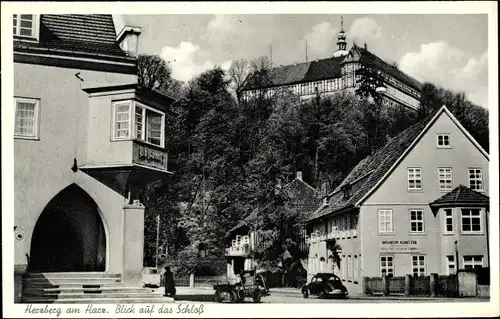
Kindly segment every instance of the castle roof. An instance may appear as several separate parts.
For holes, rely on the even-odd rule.
[[[340,77],[342,64],[346,62],[354,56],[362,56],[368,61],[374,64],[376,68],[393,77],[407,85],[419,91],[422,85],[418,81],[404,73],[396,67],[386,62],[366,49],[355,46],[353,46],[347,56],[332,57],[313,61],[300,63],[272,68],[268,71],[260,71],[263,77],[257,77],[258,73],[255,72],[248,75],[243,86],[242,90],[248,90],[310,82],[336,78]]]

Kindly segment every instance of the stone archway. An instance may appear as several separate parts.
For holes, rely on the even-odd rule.
[[[45,208],[37,221],[32,235],[28,272],[69,272],[92,271],[104,271],[106,260],[106,237],[103,223],[96,203],[85,191],[74,183],[63,190],[53,198]]]

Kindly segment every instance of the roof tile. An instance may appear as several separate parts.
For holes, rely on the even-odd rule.
[[[425,127],[434,117],[439,110],[437,110],[424,119],[405,130],[395,137],[390,140],[386,145],[379,149],[373,154],[360,161],[335,190],[330,194],[329,205],[321,207],[312,214],[308,220],[311,221],[339,211],[347,208],[352,207],[368,193],[380,180],[389,170],[398,159],[414,141],[419,135]],[[341,190],[343,186],[354,183],[356,191],[353,187],[353,196],[346,198]]]
[[[453,205],[460,204],[478,204],[489,205],[489,197],[485,195],[475,191],[463,185],[460,185],[448,193],[437,199],[430,204],[430,206],[437,206],[449,204]]]

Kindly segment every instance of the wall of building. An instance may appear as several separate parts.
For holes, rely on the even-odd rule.
[[[454,237],[459,238],[459,250],[461,256],[465,254],[484,255],[486,261],[486,234],[458,235],[458,225],[454,235],[443,235],[443,227],[442,210],[435,217],[428,204],[451,191],[439,189],[438,167],[452,167],[452,189],[460,185],[469,186],[468,173],[468,167],[482,167],[483,173],[484,194],[488,195],[488,160],[459,129],[446,113],[442,113],[437,120],[417,144],[385,181],[363,204],[360,210],[360,227],[363,234],[362,247],[362,262],[363,276],[380,276],[380,254],[394,255],[395,276],[402,276],[412,272],[412,254],[420,254],[425,255],[426,274],[434,273],[445,274],[445,256],[454,254]],[[380,209],[392,209],[393,233],[379,233],[378,224],[378,213]],[[420,167],[422,175],[422,190],[407,190],[407,167]],[[424,221],[424,233],[410,233],[410,209],[423,209]],[[413,241],[417,243],[406,245],[410,251],[396,254],[384,253],[382,247],[386,246],[381,241]],[[437,148],[436,137],[438,133],[450,133],[451,148]]]
[[[123,197],[81,171],[74,173],[71,169],[75,157],[79,163],[85,163],[88,139],[87,134],[89,108],[87,94],[80,89],[81,82],[74,74],[80,72],[79,76],[86,81],[103,82],[130,82],[136,79],[136,75],[129,75],[26,64],[14,63],[14,97],[36,98],[40,99],[39,140],[15,139],[14,144],[15,165],[14,169],[15,179],[14,185],[15,197],[15,225],[26,233],[23,239],[15,241],[15,265],[27,265],[26,254],[30,254],[30,245],[33,229],[39,216],[49,201],[62,190],[73,183],[77,184],[93,198],[99,208],[108,240],[107,255],[107,271],[121,273],[122,261]]]
[[[103,96],[90,97],[88,104],[88,117],[89,121],[88,126],[87,158],[84,164],[91,166],[94,165],[99,165],[103,163],[110,164],[132,164],[133,144],[132,139],[124,140],[112,140],[113,101],[125,100],[134,98],[134,93],[123,93]]]
[[[345,231],[345,235],[335,236],[334,240],[325,241],[321,239],[311,243],[309,247],[308,272],[308,281],[317,273],[322,272],[332,272],[342,279],[343,284],[351,295],[357,295],[362,294],[361,265],[361,234],[357,223],[350,226],[346,226],[350,232]],[[313,234],[316,230],[323,231],[327,234],[331,232],[332,225],[339,225],[334,219],[344,218],[344,215],[334,215],[330,216],[324,221],[313,225],[312,230]],[[332,258],[336,249],[339,260]],[[357,211],[350,213],[353,219],[357,215]],[[321,258],[326,259],[322,266]],[[356,233],[351,231],[356,229]],[[347,261],[351,258],[351,262]]]

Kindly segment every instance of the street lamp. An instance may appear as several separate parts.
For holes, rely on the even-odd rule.
[[[378,85],[375,90],[378,94],[383,95],[385,94],[387,90],[382,80],[379,80],[382,78],[382,74],[381,71],[377,71],[377,77],[379,82]]]
[[[386,90],[385,86],[380,86],[376,88],[376,92],[379,94],[383,95],[385,94],[387,90]]]

